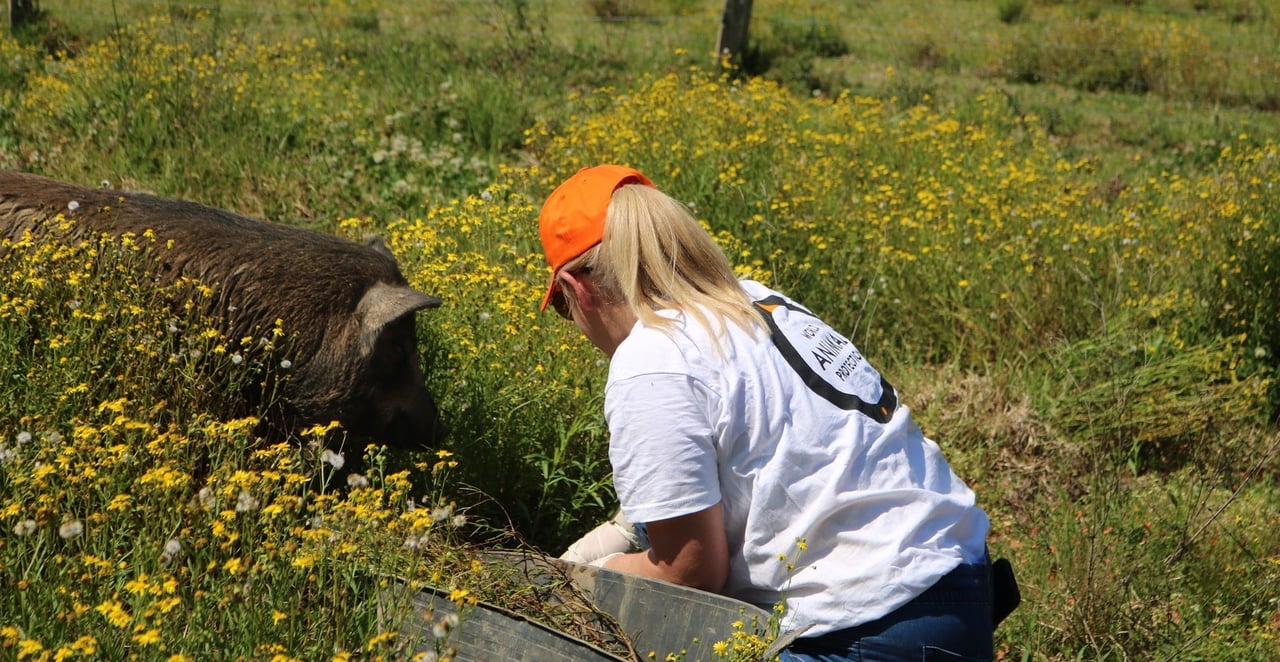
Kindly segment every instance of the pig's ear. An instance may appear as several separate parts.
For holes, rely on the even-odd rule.
[[[371,352],[382,330],[389,324],[404,316],[423,309],[439,307],[442,303],[440,299],[423,293],[407,286],[378,282],[368,289],[357,305],[356,313],[361,322],[360,338],[362,356]]]

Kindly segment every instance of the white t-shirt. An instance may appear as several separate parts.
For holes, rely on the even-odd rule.
[[[713,339],[701,325],[675,311],[661,311],[677,323],[665,331],[638,323],[612,356],[605,398],[614,481],[624,514],[633,522],[650,522],[686,515],[723,503],[730,562],[725,594],[769,608],[785,597],[784,631],[803,629],[808,637],[871,621],[910,601],[962,562],[975,563],[985,558],[985,538],[989,523],[971,491],[946,463],[937,445],[925,437],[895,393],[848,340],[789,299],[752,281],[743,281],[743,287],[767,314],[773,337],[762,327],[754,336],[731,324]]]

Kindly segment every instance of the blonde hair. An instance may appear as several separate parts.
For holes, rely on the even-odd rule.
[[[714,339],[728,321],[751,333],[763,328],[759,314],[742,288],[724,252],[683,204],[650,185],[627,184],[614,191],[607,214],[602,242],[564,266],[567,271],[590,269],[602,296],[613,302],[625,302],[639,320],[655,328],[669,328],[673,321],[654,312],[663,308],[679,310],[693,317]]]

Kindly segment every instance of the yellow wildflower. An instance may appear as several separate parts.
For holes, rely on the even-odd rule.
[[[98,605],[95,609],[112,625],[118,628],[123,628],[128,626],[132,622],[132,618],[120,602],[114,599],[110,599]]]
[[[152,628],[133,636],[133,640],[141,646],[148,646],[157,643],[161,640],[159,629]]]

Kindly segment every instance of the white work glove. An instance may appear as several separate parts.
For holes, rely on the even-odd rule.
[[[589,562],[587,565],[598,568],[604,568],[608,560],[618,556],[622,556],[625,552],[615,552]]]
[[[638,527],[627,521],[620,511],[613,518],[596,527],[570,546],[559,558],[570,562],[592,564],[614,554],[640,551],[648,548],[648,541],[642,526]]]

